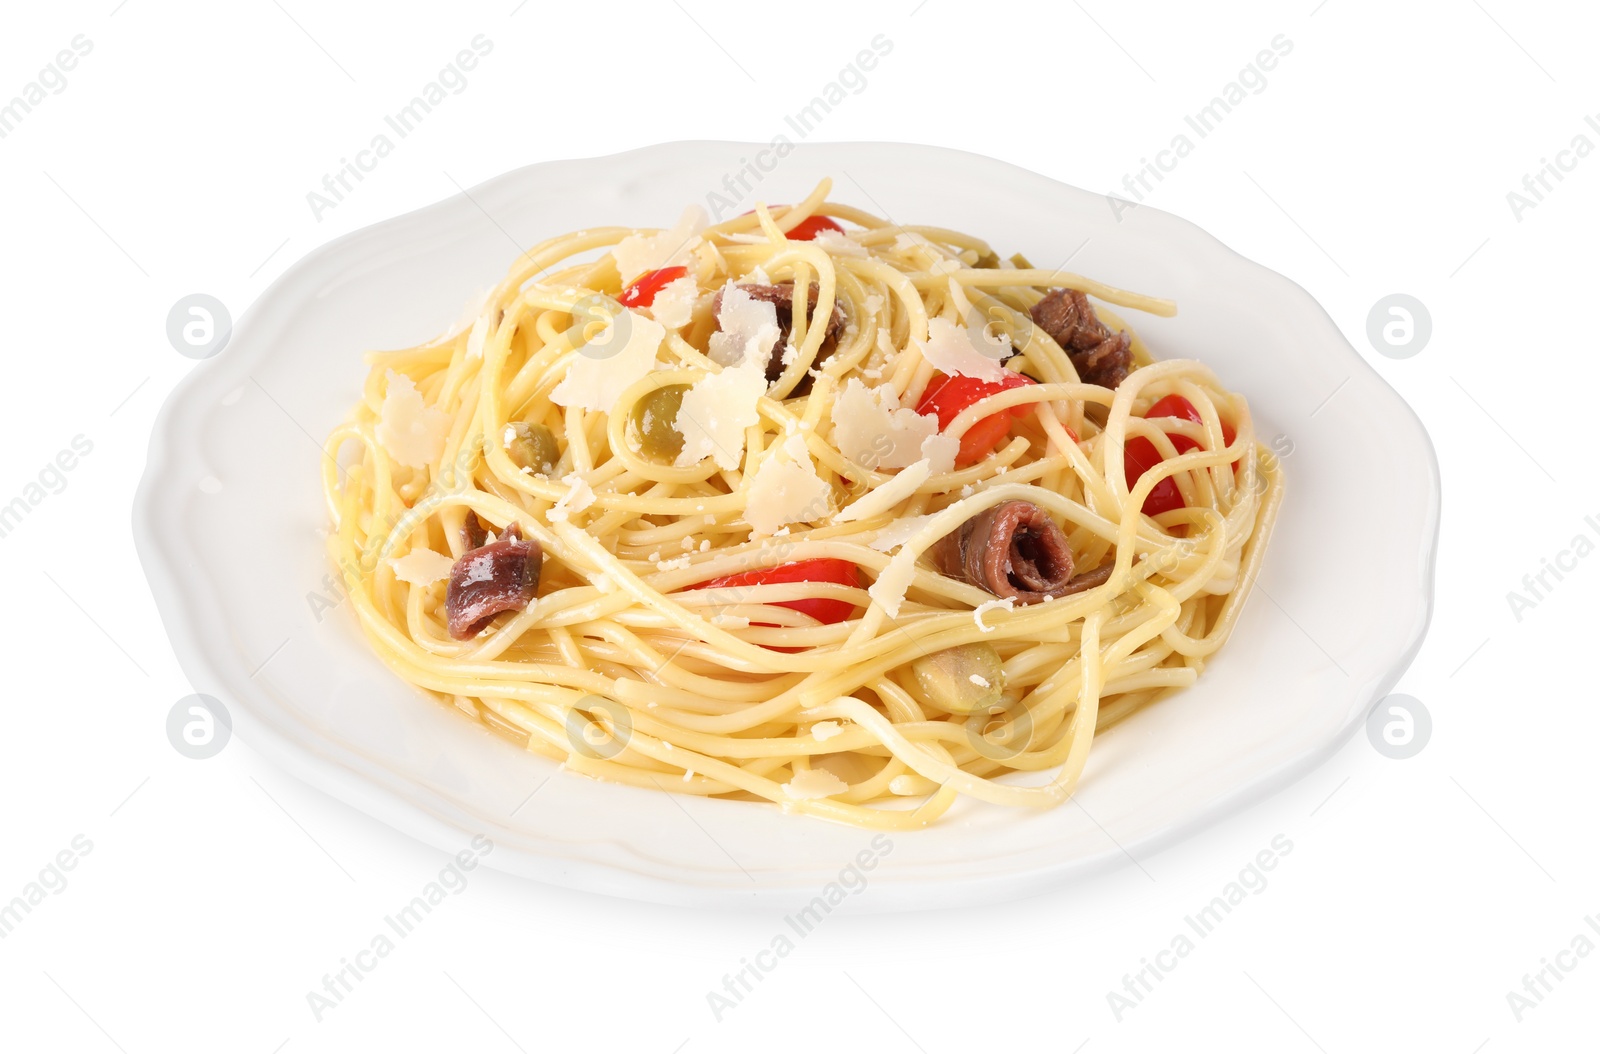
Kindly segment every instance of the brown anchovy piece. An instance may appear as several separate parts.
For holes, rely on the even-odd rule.
[[[1111,564],[1074,578],[1072,553],[1063,530],[1038,506],[1028,501],[1008,500],[983,511],[933,545],[930,554],[940,573],[966,581],[995,595],[1026,605],[1083,591],[1104,583],[1109,577]]]
[[[469,550],[453,565],[447,589],[446,608],[448,631],[453,639],[466,640],[481,632],[495,616],[505,611],[525,609],[536,597],[542,564],[542,548],[537,540],[523,539],[514,523],[501,540]]]
[[[481,547],[487,542],[487,532],[479,520],[475,511],[469,509],[464,517],[461,533],[464,549],[470,551]]]
[[[783,357],[793,329],[793,311],[794,289],[792,280],[770,285],[740,283],[738,287],[757,300],[775,304],[779,336],[773,347],[765,372],[769,384],[776,381],[785,368]],[[818,367],[836,348],[837,340],[845,326],[847,318],[844,308],[836,297],[823,341],[813,365]],[[808,307],[808,318],[814,315],[819,295],[819,286],[812,282],[809,286]],[[790,397],[803,396],[810,390],[812,380],[809,373],[796,384]],[[722,293],[719,291],[713,301],[713,317],[720,311]]]
[[[1131,342],[1126,332],[1113,333],[1096,316],[1085,294],[1077,290],[1055,289],[1031,308],[1031,317],[1067,354],[1082,381],[1115,390],[1132,368]]]
[[[480,522],[475,511],[469,509],[463,521],[461,532],[464,549],[470,551],[484,546],[488,539],[488,531]],[[513,522],[501,534],[497,540],[515,540],[521,537],[519,525]]]

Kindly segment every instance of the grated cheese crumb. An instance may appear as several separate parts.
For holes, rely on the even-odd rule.
[[[973,610],[973,619],[978,628],[985,633],[995,632],[995,627],[987,625],[982,617],[989,611],[996,610],[1010,611],[1014,609],[1014,602],[1012,598],[1000,598],[995,600],[984,602]]]
[[[560,480],[570,488],[548,513],[548,519],[553,522],[567,522],[571,514],[580,512],[594,504],[597,498],[589,484],[579,473],[572,472]]]
[[[808,800],[830,797],[848,790],[848,785],[838,777],[825,769],[813,768],[795,774],[793,778],[782,786],[785,793],[791,800]]]
[[[811,728],[811,734],[818,742],[823,742],[842,734],[843,729],[837,721],[822,721],[814,724]]]

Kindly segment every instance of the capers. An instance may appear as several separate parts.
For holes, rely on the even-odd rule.
[[[631,419],[641,453],[656,462],[669,464],[675,461],[684,444],[684,436],[676,429],[676,421],[684,393],[689,389],[689,385],[668,385],[654,390],[634,404],[631,414]]]
[[[505,444],[510,460],[520,468],[526,468],[538,473],[549,474],[560,459],[560,450],[553,432],[541,423],[515,422],[507,426]]]
[[[1002,664],[998,653],[990,644],[972,643],[947,649],[918,658],[909,665],[925,700],[939,709],[956,714],[982,712],[1000,704],[1004,687]]]

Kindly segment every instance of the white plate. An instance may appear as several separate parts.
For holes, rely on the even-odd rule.
[[[1115,285],[1177,299],[1175,319],[1129,316],[1159,358],[1197,357],[1248,398],[1263,438],[1288,437],[1287,499],[1256,591],[1233,638],[1194,687],[1141,713],[1096,742],[1075,805],[1034,813],[965,801],[934,829],[899,835],[849,909],[907,909],[1028,895],[1175,840],[1299,777],[1334,752],[1421,646],[1430,611],[1440,483],[1430,443],[1414,413],[1350,347],[1318,304],[1294,283],[1239,256],[1189,223],[1144,206],[1114,218],[1105,198],[984,157],[937,148],[886,144],[803,144],[763,174],[763,145],[693,142],[524,168],[427,208],[343,237],[294,265],[239,321],[230,346],[190,374],[163,407],[135,508],[136,543],[180,662],[196,690],[220,697],[249,744],[309,783],[428,843],[453,852],[481,831],[497,844],[486,863],[546,882],[665,903],[801,905],[832,881],[869,842],[869,834],[747,803],[694,799],[599,783],[563,772],[511,745],[397,680],[368,651],[347,609],[315,613],[311,594],[326,594],[318,444],[358,397],[364,350],[408,346],[441,332],[471,295],[498,280],[521,248],[558,233],[598,225],[666,226],[710,192],[743,195],[724,214],[800,198],[824,174],[835,177],[834,197],[897,220],[966,230],[1046,267],[1075,255],[1073,268]],[[749,195],[736,188],[760,173]]]

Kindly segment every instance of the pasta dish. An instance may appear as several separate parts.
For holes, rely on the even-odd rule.
[[[1079,785],[1095,734],[1196,680],[1233,629],[1260,565],[1284,488],[1279,463],[1257,441],[1247,403],[1197,360],[1155,358],[1118,311],[1173,316],[1176,305],[999,251],[962,231],[898,224],[830,198],[826,179],[803,202],[765,207],[714,225],[695,207],[669,228],[598,227],[554,237],[527,250],[452,332],[415,348],[371,353],[361,401],[327,440],[324,483],[331,522],[328,547],[369,645],[398,676],[499,733],[581,775],[675,793],[774,803],[791,812],[878,829],[911,830],[937,821],[961,797],[1007,806],[1056,806]]]

